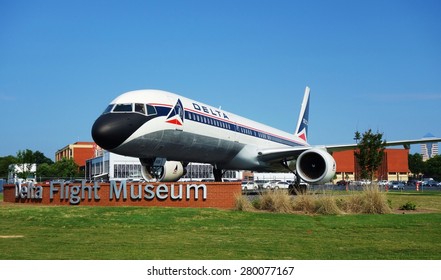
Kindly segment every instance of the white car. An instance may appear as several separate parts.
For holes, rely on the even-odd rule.
[[[284,181],[279,181],[274,184],[274,189],[288,189],[289,187],[289,183]]]
[[[242,190],[256,190],[258,189],[258,185],[256,183],[252,182],[242,182]]]
[[[267,181],[269,182],[265,182],[262,187],[264,189],[273,189],[274,187],[275,182],[271,181]]]
[[[382,180],[378,182],[379,187],[380,186],[384,186],[389,185],[389,181],[387,180]]]
[[[404,184],[402,182],[398,181],[390,181],[389,186],[393,189],[399,189],[404,190]]]

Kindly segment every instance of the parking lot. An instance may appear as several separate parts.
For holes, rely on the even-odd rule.
[[[242,184],[242,192],[245,194],[256,194],[265,192],[270,190],[285,189],[292,190],[292,184],[281,184],[279,183],[271,185],[267,183],[262,184],[246,182]],[[323,191],[361,191],[368,185],[356,184],[341,185],[335,184],[324,184],[322,185],[307,185],[306,187],[308,191],[316,192]],[[383,190],[386,191],[402,192],[407,191],[441,191],[441,186],[429,185],[420,184],[417,190],[416,185],[410,184],[406,184],[394,186],[387,184],[378,186]]]

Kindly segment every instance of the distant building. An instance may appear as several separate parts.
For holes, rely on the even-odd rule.
[[[64,158],[73,159],[76,164],[80,167],[80,170],[84,170],[84,167],[86,163],[86,160],[92,158],[94,154],[96,148],[96,144],[93,142],[77,142],[68,145],[63,148],[58,150],[55,155],[55,162],[62,160]]]
[[[100,179],[107,180],[138,179],[142,179],[140,162],[138,158],[118,155],[99,148],[95,151],[96,157],[87,160],[86,164],[85,173],[86,179],[91,180],[96,180]],[[209,164],[191,163],[187,167],[187,174],[181,178],[181,181],[197,181],[214,179],[213,172],[213,166]],[[242,175],[241,172],[235,171],[227,171],[222,178],[227,179],[242,179]]]
[[[141,170],[141,166],[140,162],[138,158],[123,156],[112,153],[105,150],[100,149],[96,149],[95,152],[96,156],[87,160],[85,168],[85,178],[89,180],[96,180],[101,179],[106,181],[109,180],[136,179],[142,179]]]
[[[376,177],[380,180],[392,180],[407,181],[409,176],[408,159],[409,150],[403,149],[385,149],[385,153],[382,164],[377,172]],[[357,181],[361,180],[360,176],[361,172],[357,164],[356,159],[354,154],[354,150],[345,150],[347,151],[334,152],[333,156],[336,162],[337,169],[336,170],[336,175],[334,179],[334,183],[340,180]],[[295,179],[294,174],[289,172],[285,173],[261,173],[253,172],[253,181],[294,181]]]
[[[37,165],[34,163],[27,163],[23,164],[12,164],[8,166],[8,183],[13,183],[20,179],[21,180],[35,180]]]
[[[421,144],[421,152],[423,159],[423,161],[426,161],[431,158],[438,154],[439,150],[438,149],[438,143],[436,142],[432,143],[425,143]],[[434,135],[433,135],[429,133],[423,137],[423,139],[427,139],[434,138]]]
[[[183,181],[193,181],[210,180],[214,180],[213,170],[213,166],[211,164],[197,163],[189,163],[186,168],[187,172],[181,179]],[[227,170],[223,175],[223,180],[243,180],[243,172],[241,171]]]
[[[263,172],[254,172],[253,175],[252,180],[250,178],[249,181],[296,181],[295,180],[295,176],[293,173],[289,172],[281,172],[277,173],[273,172],[269,173]]]
[[[408,159],[409,151],[408,149],[385,149],[382,163],[377,172],[376,177],[379,180],[389,180],[408,181],[409,177]],[[354,150],[347,150],[349,151],[334,152],[333,156],[336,162],[337,168],[336,177],[336,181],[342,180],[355,181],[359,181],[361,172],[354,154]]]

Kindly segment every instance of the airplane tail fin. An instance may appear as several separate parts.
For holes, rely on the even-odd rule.
[[[308,138],[307,137],[308,133],[309,115],[309,104],[310,88],[306,86],[302,104],[295,133],[296,136],[300,138],[306,142],[308,142]]]

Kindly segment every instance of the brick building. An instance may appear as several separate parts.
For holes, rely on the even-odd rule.
[[[390,181],[392,180],[407,181],[409,173],[408,162],[409,149],[385,149],[384,156],[382,164],[378,170],[376,176],[378,180],[386,180]],[[343,180],[357,181],[360,180],[360,169],[358,166],[353,150],[347,150],[349,151],[334,152],[333,156],[337,164],[336,181]]]
[[[81,170],[84,170],[84,166],[86,165],[86,160],[94,157],[95,148],[96,146],[94,142],[77,142],[68,145],[61,149],[56,152],[55,157],[56,162],[61,160],[62,158],[73,159],[78,166],[79,166]]]

